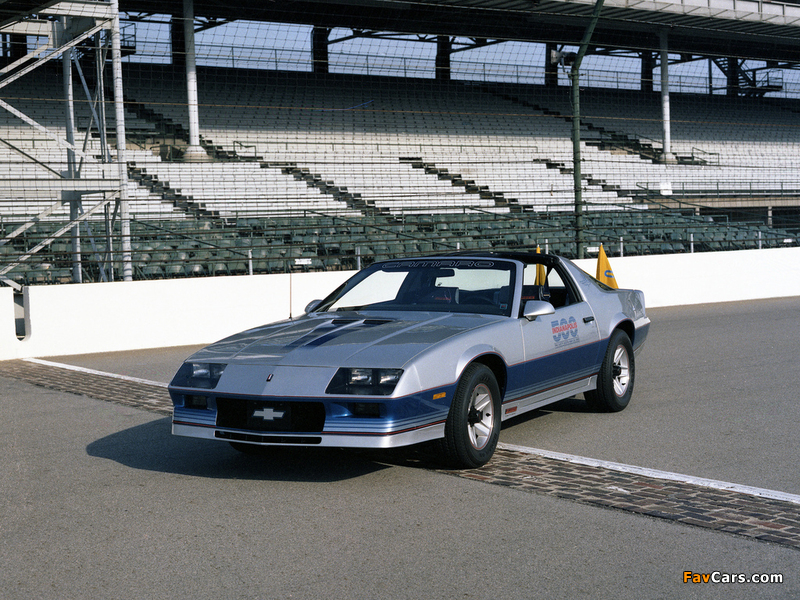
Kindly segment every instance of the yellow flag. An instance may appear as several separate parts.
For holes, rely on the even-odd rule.
[[[601,243],[599,251],[597,266],[596,279],[614,289],[619,289],[609,262],[603,247]]]
[[[540,286],[545,285],[546,281],[546,276],[545,269],[544,265],[539,264],[536,268],[536,276],[534,284]],[[536,254],[541,253],[540,246],[537,245]]]

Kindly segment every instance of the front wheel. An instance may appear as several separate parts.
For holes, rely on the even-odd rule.
[[[451,465],[458,468],[477,468],[487,463],[491,458],[498,442],[501,419],[501,400],[499,387],[492,371],[484,365],[475,362],[466,368],[458,384],[445,426],[444,450],[446,458]]]
[[[634,355],[631,342],[628,336],[624,331],[617,329],[611,335],[606,353],[599,372],[596,390],[584,394],[588,405],[595,410],[606,412],[617,412],[623,410],[629,404],[633,391],[635,371]]]

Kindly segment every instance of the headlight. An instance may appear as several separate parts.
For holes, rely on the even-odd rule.
[[[214,389],[223,373],[226,366],[225,364],[215,363],[187,362],[182,365],[175,377],[172,384],[176,386],[206,389]]]
[[[390,395],[394,390],[403,372],[402,369],[351,368],[350,368],[339,368],[326,389],[326,393],[333,394],[374,395]]]
[[[359,368],[354,368],[352,369],[341,369],[346,372],[347,385],[372,385],[374,380],[373,373],[373,369]]]

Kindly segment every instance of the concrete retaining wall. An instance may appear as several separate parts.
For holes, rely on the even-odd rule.
[[[0,288],[0,360],[20,358],[126,350],[208,343],[248,328],[302,313],[307,302],[325,296],[353,272],[327,272],[290,275],[271,275],[26,287],[24,295],[26,338],[18,341],[15,334],[13,294],[11,288]],[[619,286],[643,289],[648,307],[719,302],[800,295],[800,248],[747,251],[609,258]],[[595,274],[596,260],[584,260],[577,263],[589,273]]]
[[[0,337],[0,360],[6,359],[139,349],[207,343],[245,329],[273,321],[300,314],[307,303],[330,292],[352,273],[328,272],[288,275],[267,275],[169,280],[26,287],[24,291],[26,338],[16,340],[13,317],[13,297],[10,288],[0,289]]]
[[[608,257],[619,287],[636,288],[645,291],[646,307],[656,307],[724,302],[779,297],[800,296],[800,248],[778,249],[624,257]],[[577,261],[581,268],[593,275],[596,271],[596,260]]]

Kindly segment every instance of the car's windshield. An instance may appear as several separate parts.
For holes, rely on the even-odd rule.
[[[488,314],[509,316],[513,297],[514,263],[500,260],[456,258],[452,259],[427,259],[394,261],[374,265],[356,276],[319,305],[315,311],[378,310],[407,311],[432,311]]]

